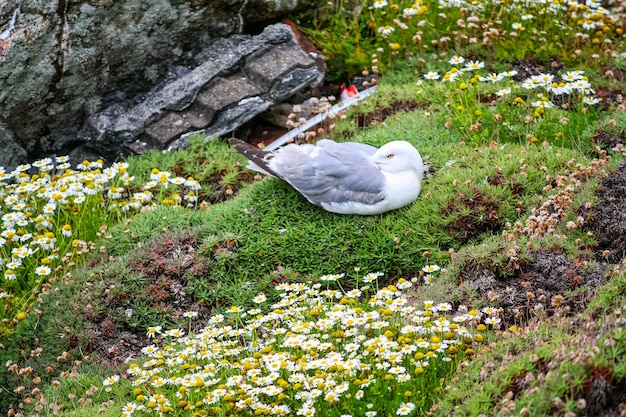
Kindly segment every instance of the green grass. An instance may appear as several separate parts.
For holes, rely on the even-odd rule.
[[[448,259],[448,249],[460,249],[459,234],[449,225],[463,215],[476,221],[485,230],[470,237],[470,241],[479,241],[485,236],[499,232],[505,223],[522,219],[546,193],[541,190],[546,185],[544,168],[549,173],[561,172],[572,158],[586,158],[581,154],[567,149],[532,147],[527,149],[510,143],[505,149],[460,147],[448,136],[430,134],[427,127],[433,118],[417,112],[398,116],[396,121],[388,121],[385,127],[369,130],[363,134],[362,141],[376,145],[400,137],[415,144],[437,172],[425,181],[420,199],[409,207],[381,216],[336,216],[310,204],[287,185],[275,179],[268,178],[241,193],[236,201],[213,207],[209,212],[187,212],[160,208],[109,230],[112,239],[107,242],[108,252],[115,256],[126,253],[137,243],[158,235],[165,229],[175,231],[186,225],[202,224],[199,238],[208,240],[210,247],[221,241],[233,240],[236,248],[233,254],[221,264],[211,261],[211,275],[221,280],[253,280],[271,273],[279,266],[289,267],[305,276],[318,276],[333,272],[339,273],[357,267],[371,271],[382,270],[394,275],[416,273],[423,265],[421,254],[425,251],[433,252],[433,261],[440,263]],[[490,227],[460,203],[461,195],[475,197],[479,194],[484,198],[499,202],[496,211],[499,227]],[[489,184],[486,179],[496,176],[499,171],[509,182],[498,187]],[[441,215],[455,201],[458,206],[447,215]],[[415,125],[425,126],[418,137],[414,129]],[[521,158],[528,167],[520,173]],[[517,213],[518,202],[522,202],[522,210]],[[514,194],[514,190],[523,190],[523,195]]]
[[[357,139],[376,146],[399,137],[414,143],[430,166],[432,173],[424,182],[420,198],[408,207],[380,216],[337,216],[312,205],[287,185],[275,179],[267,178],[241,191],[234,199],[198,211],[162,205],[108,228],[98,244],[104,254],[92,258],[88,268],[77,270],[65,278],[54,292],[41,296],[42,302],[19,323],[1,355],[3,360],[19,360],[21,367],[30,366],[49,383],[63,372],[73,372],[72,360],[92,361],[82,356],[94,349],[93,326],[106,316],[117,329],[143,334],[147,327],[159,324],[170,328],[186,324],[179,311],[154,298],[167,287],[168,273],[156,274],[144,271],[159,256],[159,248],[193,239],[196,249],[195,260],[204,266],[199,273],[186,273],[178,278],[193,301],[209,311],[224,311],[233,305],[246,309],[255,306],[251,299],[263,291],[271,299],[277,296],[272,284],[277,278],[289,282],[315,280],[322,275],[354,271],[385,271],[388,282],[401,277],[421,279],[420,269],[428,263],[449,264],[451,250],[456,251],[454,268],[441,281],[417,291],[415,297],[460,302],[472,294],[465,289],[454,290],[455,274],[468,262],[500,265],[505,276],[511,245],[502,239],[501,233],[507,223],[523,222],[532,209],[555,192],[544,187],[570,166],[573,159],[587,166],[592,158],[577,147],[573,149],[538,144],[502,143],[497,146],[464,143],[462,131],[445,128],[446,114],[425,109],[393,115],[382,125],[359,131]],[[134,398],[126,388],[112,396],[88,391],[102,376],[120,372],[118,365],[97,372],[97,363],[92,363],[86,375],[75,369],[78,380],[55,388],[45,384],[47,393],[78,413],[85,413],[87,398],[113,398],[117,408]],[[185,153],[163,155],[163,165],[155,154],[148,155],[142,170],[163,166],[173,170],[182,161],[196,161]],[[392,102],[406,98],[407,90],[394,82],[382,87],[377,103]],[[577,253],[576,237],[590,243],[590,238],[573,232],[564,240],[553,239],[552,245],[567,249],[572,257]],[[2,385],[35,388],[31,379],[11,374],[4,377]],[[595,181],[591,181],[580,190],[572,211],[592,198]],[[214,140],[206,155],[210,159],[224,155],[224,144]],[[71,391],[83,399],[81,403],[65,399]],[[29,355],[37,346],[46,346],[38,357]],[[68,361],[58,363],[57,359],[65,351],[69,352]],[[583,141],[590,142],[593,131],[583,131]],[[488,222],[482,218],[487,215],[495,216],[496,221]],[[475,307],[485,306],[484,301],[474,299]],[[519,236],[517,244],[524,244],[524,238]],[[91,411],[103,406],[95,403]]]
[[[619,149],[608,162],[595,150],[598,131],[623,138],[626,116],[619,103],[585,104],[595,93],[559,95],[538,84],[524,88],[525,77],[508,77],[493,83],[478,78],[517,68],[517,59],[535,57],[524,64],[557,75],[555,87],[567,71],[582,70],[592,86],[609,100],[625,85],[605,69],[624,70],[622,22],[606,20],[594,31],[582,30],[570,10],[554,14],[571,27],[558,28],[553,18],[534,9],[522,10],[517,3],[484,3],[485,11],[469,11],[483,24],[502,33],[484,45],[470,40],[476,30],[456,28],[463,11],[426,2],[417,19],[406,19],[410,32],[394,21],[412,2],[380,1],[389,4],[377,9],[368,3],[354,16],[339,1],[314,19],[307,33],[321,45],[332,67],[356,73],[375,64],[385,74],[377,92],[335,122],[334,138],[380,145],[400,138],[416,145],[430,169],[418,201],[402,209],[378,216],[337,216],[312,205],[289,186],[269,177],[247,187],[255,175],[242,169],[245,162],[225,141],[194,138],[188,151],[146,153],[116,167],[118,176],[81,205],[73,200],[61,203],[53,218],[37,217],[49,197],[15,190],[30,183],[62,192],[62,178],[15,173],[21,181],[2,190],[27,200],[24,206],[4,201],[3,212],[27,210],[38,221],[5,234],[0,250],[6,262],[13,248],[30,239],[29,233],[58,238],[56,247],[28,255],[13,281],[6,265],[0,293],[2,328],[0,363],[6,364],[6,372],[0,372],[0,413],[24,408],[24,415],[118,415],[131,400],[158,409],[157,394],[176,399],[173,385],[162,389],[126,376],[109,387],[102,382],[128,368],[114,352],[121,342],[108,334],[121,335],[128,344],[154,326],[163,326],[158,346],[166,357],[181,348],[164,331],[179,327],[198,335],[215,314],[231,314],[225,323],[243,329],[263,313],[275,320],[261,331],[237,335],[231,341],[244,350],[238,353],[222,352],[216,361],[195,358],[162,367],[161,373],[185,378],[196,366],[221,367],[220,382],[241,373],[239,361],[259,367],[244,352],[257,359],[283,348],[267,335],[284,325],[287,336],[306,321],[314,323],[339,311],[356,315],[375,310],[389,319],[383,334],[407,348],[419,338],[400,336],[401,327],[424,313],[387,311],[396,299],[421,307],[427,299],[479,309],[490,305],[483,296],[459,281],[460,272],[471,267],[489,268],[500,279],[515,277],[517,264],[529,264],[536,250],[562,251],[572,260],[587,254],[595,241],[576,225],[583,206],[597,203],[594,194],[600,179],[621,162]],[[582,316],[568,316],[563,312],[520,328],[494,329],[470,319],[471,334],[439,352],[436,339],[428,338],[429,350],[438,354],[420,375],[416,356],[401,363],[413,373],[409,385],[396,384],[391,395],[383,387],[397,382],[384,371],[345,376],[338,367],[318,372],[350,387],[341,403],[327,409],[327,415],[364,415],[367,410],[395,416],[402,403],[412,402],[423,416],[433,404],[432,415],[540,415],[594,413],[591,386],[603,376],[625,386],[623,314],[625,275],[620,269],[595,296]],[[344,294],[336,300],[298,298],[294,308],[270,306],[282,298],[278,284],[315,285]],[[563,211],[553,232],[523,228],[533,209],[552,201],[546,213]],[[166,415],[203,415],[195,402],[205,391],[183,392]],[[343,350],[353,336],[339,325],[318,337],[332,341],[331,351]],[[473,62],[483,59],[485,68],[455,76],[463,65],[448,62],[456,55]],[[234,408],[235,391],[206,413],[226,417]],[[436,264],[446,267],[431,285],[423,285],[424,266]],[[375,376],[365,405],[356,400],[358,382]],[[288,352],[293,363],[313,360],[320,353],[294,348]],[[390,284],[403,285],[405,279],[415,283],[405,295],[375,291]],[[168,177],[193,178],[203,185],[200,191],[166,181]],[[358,278],[378,270],[386,275],[368,290]],[[291,382],[284,386],[292,409],[304,406]],[[509,33],[526,11],[535,15],[514,38]],[[574,196],[567,205],[552,198],[571,184]],[[88,190],[100,167],[76,177]],[[150,203],[132,196],[152,182]],[[267,299],[256,313],[233,313],[257,307],[256,296],[262,292]],[[377,28],[391,25],[397,30],[384,39]],[[341,281],[326,282],[319,277],[346,273]],[[381,334],[363,329],[361,343]],[[32,273],[44,264],[53,267],[49,275]],[[201,317],[195,322],[184,317],[185,311],[197,311]],[[551,100],[558,104],[551,109],[535,103]],[[585,41],[574,36],[580,30],[591,35]],[[347,296],[357,286],[366,296]],[[134,357],[127,359],[144,365],[148,357]],[[384,120],[366,121],[380,113],[388,115]],[[424,77],[433,70],[440,80]],[[318,411],[330,405],[318,400]],[[410,39],[419,30],[422,41]],[[346,75],[337,70],[332,75],[340,79]],[[68,224],[73,236],[62,234]],[[443,34],[457,37],[441,42]]]
[[[23,361],[34,367],[51,362],[64,351],[70,351],[73,359],[91,349],[90,325],[83,320],[86,315],[95,323],[98,316],[110,318],[116,327],[139,333],[153,325],[175,326],[185,322],[173,310],[163,311],[164,304],[155,302],[147,287],[152,281],[131,265],[151,259],[151,254],[169,239],[177,243],[191,237],[198,242],[198,255],[207,268],[201,275],[185,275],[186,290],[196,302],[221,312],[232,305],[250,309],[252,298],[260,292],[276,297],[270,282],[278,276],[288,276],[290,280],[310,280],[329,273],[350,272],[356,267],[364,271],[385,271],[388,277],[418,277],[423,266],[428,263],[448,264],[451,249],[474,248],[487,260],[495,253],[505,252],[498,244],[490,250],[480,246],[480,242],[496,241],[505,223],[524,219],[529,210],[553,192],[542,190],[546,183],[546,173],[553,175],[564,171],[572,157],[583,163],[589,158],[577,150],[508,144],[503,148],[459,146],[460,136],[444,135],[436,114],[417,111],[394,116],[383,126],[362,131],[359,139],[377,146],[399,136],[416,144],[435,173],[426,179],[419,200],[406,208],[380,216],[336,216],[310,204],[287,185],[275,179],[267,178],[244,190],[235,199],[197,211],[162,205],[108,229],[102,243],[106,251],[99,262],[95,257],[88,269],[76,271],[56,292],[43,297],[40,316],[30,315],[20,323],[8,351],[27,346],[26,352],[45,342],[44,355],[39,359],[24,357]],[[479,222],[479,214],[461,204],[462,195],[496,201],[499,226],[489,227]],[[458,238],[459,230],[449,226],[464,215],[461,223],[472,220],[485,229],[463,241]],[[449,287],[442,284],[420,295],[425,299],[430,295],[450,296]],[[499,174],[508,180],[501,186],[490,186],[487,179]],[[51,377],[68,366],[60,364]],[[441,215],[454,204],[455,209],[447,215]],[[134,312],[130,318],[125,314],[130,308]],[[424,258],[424,252],[430,252],[430,258]],[[146,168],[159,161],[151,160]],[[425,126],[418,132],[414,126]],[[16,383],[12,376],[7,382]],[[66,300],[60,304],[52,300]]]
[[[333,0],[315,9],[307,10],[294,18],[329,61],[332,76],[343,81],[360,74],[364,70],[389,74],[398,70],[406,58],[460,54],[486,60],[491,67],[524,59],[535,58],[542,62],[557,61],[569,66],[581,66],[599,69],[621,51],[619,45],[623,41],[624,27],[617,15],[608,13],[611,17],[606,20],[595,4],[591,7],[554,3],[547,6],[543,3],[493,2],[495,1],[449,3],[430,0],[415,1],[407,0],[363,1],[355,5],[342,0]]]

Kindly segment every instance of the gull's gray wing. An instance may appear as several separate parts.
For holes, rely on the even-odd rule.
[[[370,159],[377,149],[368,145],[356,143],[339,143],[329,140],[321,140],[315,145],[289,145],[276,151],[274,157],[268,161],[268,166],[273,173],[286,181],[305,196],[312,204],[354,202],[368,205],[377,203],[384,199],[385,177]]]

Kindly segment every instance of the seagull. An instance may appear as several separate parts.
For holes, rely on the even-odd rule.
[[[273,151],[266,151],[236,138],[231,138],[230,142],[236,149],[253,163],[250,167],[255,170],[281,179],[287,182],[310,202],[330,212],[341,214],[375,215],[403,207],[416,200],[420,192],[424,169],[423,161],[418,151],[409,142],[399,140],[389,142],[378,149],[369,145],[352,142],[339,143],[328,139],[323,139],[314,144],[290,144]]]

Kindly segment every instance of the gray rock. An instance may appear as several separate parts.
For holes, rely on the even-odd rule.
[[[209,135],[218,136],[228,133],[270,107],[319,79],[320,75],[314,60],[301,50],[290,27],[283,24],[275,24],[267,27],[257,36],[236,35],[216,42],[205,55],[205,61],[189,72],[151,92],[139,103],[122,113],[115,108],[109,108],[89,119],[82,131],[82,137],[91,143],[112,144],[116,146],[126,145],[134,151],[152,148],[160,149],[185,147],[188,132],[202,131]]]
[[[15,142],[13,133],[0,123],[0,148],[3,152],[0,152],[0,167],[4,167],[7,172],[12,170],[19,165],[26,163],[28,160],[26,151],[19,145]]]
[[[76,146],[85,139],[76,136],[88,116],[104,124],[100,114],[115,103],[134,112],[127,120],[117,119],[119,135],[112,144],[104,145],[105,149],[136,137],[136,118],[150,119],[159,118],[150,108],[161,107],[167,112],[176,112],[193,107],[193,101],[204,84],[193,84],[194,80],[187,78],[188,85],[172,83],[176,75],[194,70],[219,72],[222,77],[230,74],[227,61],[252,54],[257,47],[250,36],[225,42],[218,39],[241,34],[252,25],[279,19],[290,13],[324,4],[325,0],[135,0],[5,0],[0,3],[0,120],[13,135],[15,142],[30,154],[45,152],[63,152]],[[158,95],[148,94],[153,101],[147,103],[141,95],[165,85],[186,90],[186,94],[178,94],[178,100],[162,106]],[[266,41],[280,46],[288,34],[278,31]],[[212,46],[223,49],[220,59],[212,62],[207,61]],[[237,50],[229,47],[231,42],[237,42]],[[201,119],[189,123],[204,124]]]

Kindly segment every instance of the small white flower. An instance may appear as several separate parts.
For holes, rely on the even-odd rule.
[[[425,284],[429,285],[434,283],[436,278],[429,274],[425,274],[423,278]]]
[[[335,274],[325,275],[320,277],[320,281],[336,281],[343,277],[345,274],[341,273],[343,274]]]
[[[52,163],[52,159],[50,158],[46,158],[33,162],[33,164],[32,165],[38,168],[41,168],[49,165]]]
[[[493,307],[484,307],[481,311],[486,314],[491,315],[497,314],[497,309]]]
[[[427,273],[431,273],[440,270],[440,267],[437,265],[427,265],[423,267],[422,270],[423,271]]]
[[[409,8],[405,8],[403,11],[403,18],[406,19],[407,19],[418,14],[418,10],[416,6],[414,4],[413,6]]]
[[[467,62],[464,68],[465,71],[471,71],[480,69],[484,68],[484,62],[478,61],[470,61],[468,62]]]
[[[415,404],[411,403],[412,402],[409,402],[405,403],[401,403],[397,411],[396,412],[397,415],[401,415],[401,416],[410,414],[415,408]]]
[[[481,77],[478,79],[482,82],[490,82],[495,83],[503,79],[505,77],[501,74],[499,74],[493,73],[485,77]]]
[[[103,386],[109,386],[114,384],[118,382],[120,378],[119,375],[112,375],[104,380],[103,382]]]
[[[443,79],[444,83],[445,81],[452,82],[458,78],[462,75],[462,71],[449,71],[444,75]]]
[[[541,108],[553,108],[554,106],[555,105],[551,102],[546,100],[541,100],[533,102],[530,104],[534,107]]]
[[[382,37],[386,39],[389,35],[395,31],[395,30],[392,26],[386,25],[388,26],[380,27],[378,29],[379,34],[380,33]]]
[[[441,303],[436,306],[436,310],[444,312],[447,311],[451,311],[452,309],[452,305],[448,303]]]
[[[149,326],[146,335],[150,338],[156,337],[155,336],[156,334],[160,334],[162,330],[162,326],[151,326],[150,328]]]
[[[178,185],[180,185],[185,184],[186,180],[184,178],[180,177],[176,177],[172,178],[169,178],[168,181],[173,184]]]
[[[452,57],[448,62],[453,65],[460,64],[465,62],[465,59],[461,56],[456,56],[456,55]]]
[[[496,94],[499,97],[503,97],[503,96],[511,94],[511,89],[509,88],[505,88],[497,91]]]
[[[600,101],[600,99],[599,98],[591,97],[584,97],[582,100],[582,102],[588,105],[594,105],[599,103]]]
[[[39,276],[46,276],[50,274],[52,269],[47,266],[43,265],[36,268],[35,273]]]
[[[576,81],[582,79],[583,75],[583,71],[578,70],[576,71],[569,71],[565,74],[561,74],[561,78],[565,81],[572,82],[572,81]]]
[[[496,317],[490,317],[485,319],[485,323],[489,325],[493,325],[494,326],[500,323],[501,319]]]
[[[399,375],[397,374],[402,374],[406,372],[406,368],[402,366],[394,366],[396,367],[391,367],[388,371],[389,373]]]
[[[258,304],[265,302],[267,299],[267,298],[264,293],[260,293],[255,297],[253,299],[254,302]]]

